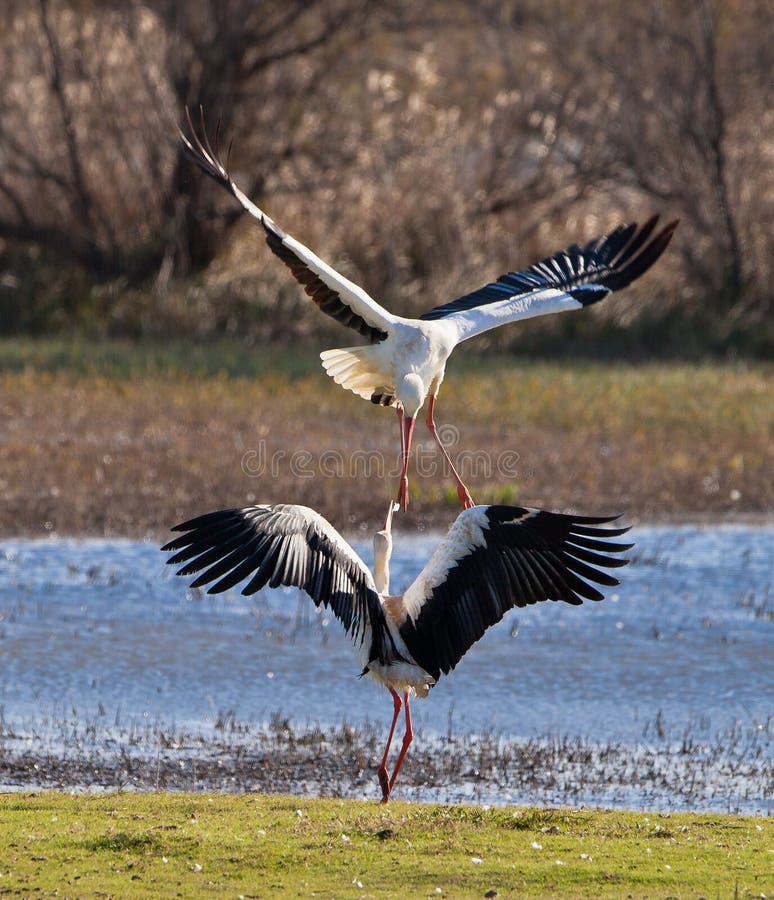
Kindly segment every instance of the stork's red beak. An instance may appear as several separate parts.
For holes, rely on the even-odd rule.
[[[392,522],[394,512],[399,508],[398,504],[394,501],[391,500],[387,514],[383,530],[389,534],[391,534]]]

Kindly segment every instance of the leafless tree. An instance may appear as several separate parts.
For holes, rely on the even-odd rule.
[[[80,278],[56,299],[157,285],[156,299],[147,300],[147,321],[157,334],[188,317],[211,331],[240,330],[245,315],[257,315],[271,329],[270,303],[297,304],[296,327],[312,327],[296,291],[275,265],[262,263],[260,234],[237,225],[238,209],[184,161],[175,134],[185,106],[204,109],[211,133],[220,118],[224,145],[233,136],[232,168],[241,185],[303,238],[398,311],[411,312],[475,286],[502,266],[512,268],[627,217],[657,210],[683,218],[673,252],[652,278],[664,277],[679,258],[684,277],[671,280],[682,309],[709,310],[730,331],[740,322],[761,322],[771,310],[774,117],[767,97],[774,60],[772,13],[766,0],[718,0],[573,3],[569,0],[495,0],[384,4],[363,0],[6,0],[0,19],[0,296],[14,278]],[[196,292],[196,303],[175,299],[175,292]]]
[[[133,265],[144,278],[174,244],[178,268],[187,269],[190,255],[202,266],[212,258],[224,220],[212,197],[182,164],[174,130],[186,104],[235,125],[249,122],[254,143],[239,149],[249,159],[260,158],[246,187],[260,194],[266,173],[298,150],[292,107],[310,103],[320,73],[310,61],[313,53],[340,36],[344,21],[353,27],[363,2],[253,2],[249,0],[161,0],[107,4],[74,0],[36,0],[34,4],[16,3],[5,13],[5,33],[0,36],[0,61],[6,74],[0,93],[0,236],[47,248],[86,267],[99,279],[131,274]],[[272,69],[297,62],[295,80],[286,75],[280,91]]]
[[[553,45],[562,58],[569,44],[581,45],[592,80],[585,78],[588,100],[595,114],[579,138],[599,145],[593,132],[603,136],[605,148],[600,147],[608,184],[620,191],[630,187],[684,217],[684,239],[680,242],[690,279],[725,312],[737,307],[751,286],[759,259],[744,250],[748,242],[741,185],[745,178],[754,178],[765,192],[767,179],[765,164],[742,171],[742,134],[757,135],[763,148],[774,136],[765,98],[767,72],[774,63],[765,23],[774,24],[764,4],[745,4],[744,19],[751,17],[759,24],[757,34],[738,20],[737,4],[699,0],[693,5],[651,0],[647,3],[619,7],[611,16],[608,3],[595,3],[586,8],[587,22],[606,23],[585,36],[578,20],[552,30]]]
[[[296,157],[315,157],[331,150],[330,139],[315,146],[302,133],[310,121],[307,112],[316,108],[316,99],[331,69],[336,69],[336,54],[340,56],[366,23],[370,0],[268,0],[258,3],[252,0],[151,0],[170,38],[167,46],[166,70],[180,115],[185,105],[196,114],[199,107],[205,111],[211,128],[220,120],[231,133],[241,133],[234,161],[249,172],[244,186],[254,196],[262,195],[270,174]],[[175,269],[179,272],[209,263],[217,250],[224,225],[231,224],[238,213],[198,178],[191,178],[191,167],[178,152],[165,199],[166,216],[175,221]]]
[[[30,5],[20,3],[7,10],[0,46],[0,63],[5,74],[0,93],[0,237],[25,244],[82,266],[100,280],[133,271],[134,254],[162,224],[155,196],[156,186],[170,162],[163,146],[133,141],[133,136],[153,123],[158,129],[171,99],[167,91],[166,110],[152,104],[148,110],[135,103],[148,98],[137,94],[141,68],[153,60],[157,77],[164,37],[147,12],[138,21],[144,44],[142,58],[126,29],[124,14],[84,2],[76,9],[53,0],[38,0]]]

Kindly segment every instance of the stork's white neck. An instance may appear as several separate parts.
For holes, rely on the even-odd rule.
[[[392,548],[392,539],[389,530],[383,530],[376,533],[373,538],[374,552],[374,580],[377,592],[382,596],[389,594],[389,565]]]

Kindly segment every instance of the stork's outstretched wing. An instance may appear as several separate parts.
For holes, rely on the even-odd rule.
[[[285,232],[241,191],[230,176],[227,166],[222,163],[217,150],[212,148],[204,127],[203,113],[201,117],[201,137],[196,132],[186,107],[186,115],[191,137],[180,131],[179,135],[190,159],[219,184],[235,197],[245,210],[260,222],[264,229],[268,246],[288,267],[293,275],[316,305],[324,312],[341,323],[353,329],[374,343],[386,339],[389,328],[397,320],[361,288],[346,278],[322,260],[307,247]]]
[[[629,528],[599,528],[616,517],[590,518],[508,506],[476,506],[461,513],[416,580],[403,595],[406,618],[399,631],[415,661],[437,679],[441,672],[448,673],[490,626],[498,622],[509,609],[548,600],[559,600],[578,606],[583,598],[599,601],[604,597],[590,582],[613,587],[619,581],[599,568],[623,567],[629,560],[608,555],[623,552],[634,545],[607,540],[624,534]]]
[[[305,590],[316,604],[329,607],[357,643],[362,643],[370,633],[376,644],[372,649],[372,658],[384,658],[384,648],[380,643],[387,639],[383,611],[370,571],[353,549],[327,521],[312,509],[298,505],[277,504],[223,510],[206,514],[175,526],[173,530],[186,532],[163,546],[162,551],[177,551],[166,561],[172,565],[185,564],[175,573],[183,576],[202,572],[192,583],[192,588],[210,585],[208,593],[222,592],[249,578],[241,592],[247,595],[254,593],[263,587],[294,586]]]
[[[522,271],[509,273],[480,289],[431,310],[419,318],[426,320],[448,319],[457,325],[460,340],[464,340],[497,326],[521,319],[582,307],[599,301],[609,293],[626,287],[650,268],[665,250],[678,223],[674,220],[652,236],[659,218],[656,214],[640,228],[634,223],[620,226],[605,236],[596,239],[581,247],[574,245]]]

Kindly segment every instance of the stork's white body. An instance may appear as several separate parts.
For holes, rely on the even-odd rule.
[[[396,661],[388,664],[372,663],[368,668],[367,674],[379,683],[388,689],[392,689],[402,694],[408,693],[419,698],[425,698],[435,683],[435,679],[416,664],[408,662]],[[396,640],[396,647],[401,654],[408,653],[404,643]]]
[[[415,416],[421,407],[415,408],[416,399],[405,383],[406,375],[412,375],[419,379],[419,395],[423,404],[425,396],[437,396],[444,377],[446,363],[458,341],[458,329],[454,322],[426,322],[396,317],[389,329],[387,339],[375,344],[322,351],[320,355],[326,372],[341,386],[368,400],[381,391],[392,396],[390,403],[385,405],[400,406],[404,411],[411,410],[410,415]]]

